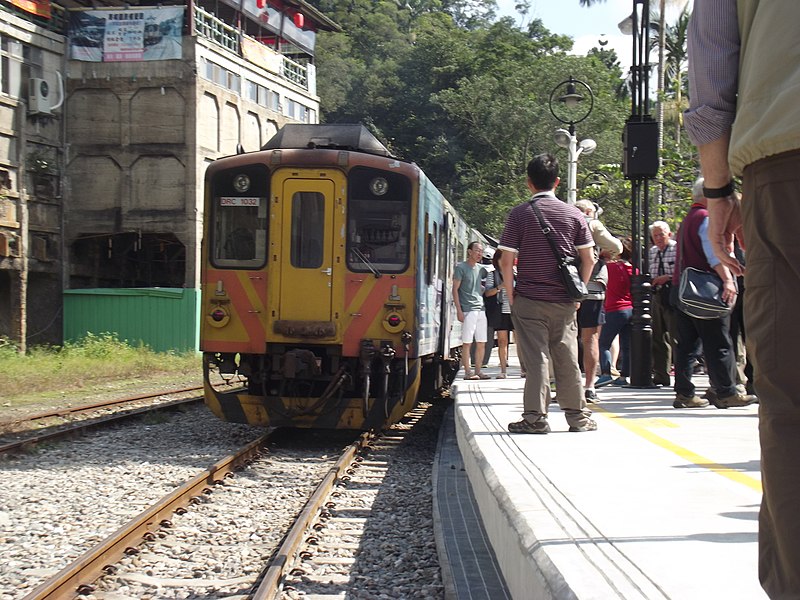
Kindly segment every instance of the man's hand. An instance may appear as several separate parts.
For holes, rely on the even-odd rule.
[[[714,270],[723,282],[722,297],[723,301],[731,307],[735,304],[738,293],[736,281],[730,269],[723,264],[719,263],[713,267]]]
[[[654,278],[651,283],[654,286],[660,286],[672,280],[672,275],[662,275]]]
[[[710,243],[717,258],[737,276],[744,274],[744,268],[733,255],[734,243],[734,238],[738,239],[742,249],[744,246],[740,201],[735,193],[725,198],[708,199],[709,222],[708,233]]]
[[[729,306],[733,306],[736,302],[738,291],[735,281],[731,278],[723,281],[723,289],[722,298]]]
[[[706,200],[710,218],[708,233],[710,242],[715,255],[736,275],[743,275],[744,269],[732,255],[734,237],[738,239],[743,249],[742,222],[738,195],[734,193],[725,198]],[[728,162],[729,133],[727,133],[716,140],[698,147],[705,188],[720,188],[732,181],[732,175]]]

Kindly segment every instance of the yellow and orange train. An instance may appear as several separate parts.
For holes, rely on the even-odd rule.
[[[452,305],[452,275],[455,264],[464,257],[468,242],[481,236],[464,222],[416,164],[392,157],[387,149],[361,125],[286,125],[260,151],[223,158],[212,163],[207,170],[202,273],[201,346],[204,358],[205,402],[223,420],[269,426],[374,429],[397,421],[422,398],[450,385],[458,370],[461,328]],[[228,393],[215,388],[208,376],[216,369],[225,378],[239,378],[246,390]]]

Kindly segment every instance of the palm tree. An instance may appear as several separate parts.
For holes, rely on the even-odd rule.
[[[666,6],[674,6],[683,3],[685,13],[688,0],[659,0],[659,6],[657,16],[658,22],[657,27],[652,27],[658,31],[658,39],[657,46],[658,50],[657,93],[656,119],[658,124],[658,134],[659,168],[661,165],[661,153],[663,146],[664,106],[665,80],[665,71],[666,27]],[[605,2],[605,0],[579,0],[581,6],[590,7],[599,2]],[[662,186],[658,186],[656,197],[656,202],[659,206],[663,200],[663,193]]]
[[[667,27],[665,42],[666,59],[665,64],[665,90],[672,89],[672,98],[678,118],[676,120],[676,144],[680,145],[682,123],[681,114],[682,108],[683,74],[688,59],[687,48],[687,40],[689,16],[688,6],[686,4],[674,24]]]

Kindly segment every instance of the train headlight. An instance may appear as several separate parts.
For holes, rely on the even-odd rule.
[[[230,316],[225,308],[216,305],[206,317],[206,322],[213,327],[219,328],[226,326],[230,319]]]
[[[239,174],[234,177],[233,182],[233,186],[236,191],[240,193],[244,193],[248,191],[251,185],[250,177],[245,174]]]
[[[373,194],[377,196],[381,196],[385,194],[388,190],[389,185],[386,179],[382,177],[376,177],[370,181],[369,186],[370,190]]]
[[[402,316],[398,312],[392,311],[385,315],[383,322],[384,329],[390,333],[398,333],[404,329],[406,323]]]

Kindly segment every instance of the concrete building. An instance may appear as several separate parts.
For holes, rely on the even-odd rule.
[[[63,289],[95,287],[198,287],[203,211],[203,174],[208,163],[222,156],[258,149],[286,122],[318,123],[319,113],[314,56],[316,32],[338,30],[336,24],[302,0],[199,0],[187,2],[134,2],[86,0],[92,9],[77,0],[0,0],[0,93],[0,334],[22,345],[61,342],[61,298]]]

